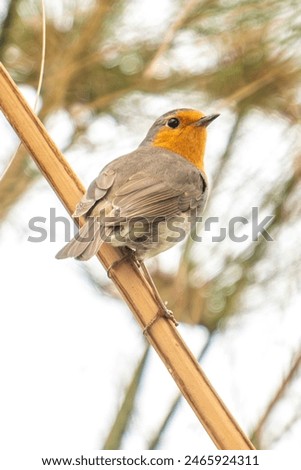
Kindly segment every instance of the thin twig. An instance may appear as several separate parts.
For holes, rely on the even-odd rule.
[[[223,99],[217,102],[218,109],[227,108],[236,104],[247,98],[255,93],[265,86],[274,81],[278,74],[280,74],[286,66],[286,63],[289,63],[289,61],[282,61],[278,67],[273,68],[269,70],[263,75],[257,79],[243,86],[230,95]]]
[[[252,440],[257,441],[255,442],[260,442],[262,432],[265,425],[268,419],[276,406],[285,393],[292,380],[299,368],[301,364],[301,352],[298,353],[289,371],[282,381],[278,389],[272,398],[258,422],[255,428],[252,433]]]
[[[120,449],[122,439],[125,433],[131,419],[137,393],[143,374],[144,369],[149,353],[150,349],[149,344],[145,350],[143,355],[134,373],[131,381],[125,393],[124,399],[113,424],[107,437],[102,447],[103,450],[115,450]]]

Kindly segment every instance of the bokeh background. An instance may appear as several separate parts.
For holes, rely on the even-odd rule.
[[[46,0],[47,40],[44,80],[38,106],[39,116],[86,186],[107,162],[135,148],[141,142],[153,120],[166,111],[180,107],[192,107],[208,113],[222,113],[210,128],[205,163],[212,191],[205,215],[220,218],[211,233],[199,231],[204,241],[195,243],[190,239],[148,263],[159,290],[180,322],[179,330],[229,409],[259,449],[296,449],[300,444],[301,420],[301,376],[300,213],[301,207],[300,62],[301,2],[292,0],[128,0]],[[1,400],[0,441],[5,448],[74,449],[215,449],[188,405],[179,396],[176,386],[153,351],[149,350],[140,329],[97,262],[55,261],[54,257],[65,241],[64,222],[58,221],[50,234],[50,208],[56,216],[70,218],[23,148],[15,154],[19,141],[2,115],[0,119],[0,239],[1,313],[0,348]],[[30,103],[34,104],[41,64],[42,42],[41,2],[32,0],[2,0],[0,4],[0,58]],[[243,243],[232,242],[228,229],[231,217],[240,216],[250,219],[252,207],[259,207],[260,220],[269,214],[274,216],[268,230],[274,241],[252,240],[249,226],[239,226],[238,235],[249,235]],[[40,243],[27,240],[38,235],[29,228],[30,219],[40,217],[39,226],[47,230],[47,239]],[[211,239],[223,227],[227,228],[226,239],[218,243]]]

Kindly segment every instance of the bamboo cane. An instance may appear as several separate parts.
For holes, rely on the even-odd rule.
[[[171,322],[163,317],[154,322],[148,332],[147,339],[155,349],[186,399],[211,438],[218,448],[230,450],[236,449],[249,450],[255,448],[240,428],[209,382],[192,354]],[[38,166],[70,214],[74,211],[76,204],[84,194],[84,187],[48,134],[45,128],[28,105],[2,64],[0,64],[0,105],[3,112]],[[128,261],[119,264],[117,270],[112,271],[112,279],[143,329],[158,314],[158,306],[148,287],[145,280],[137,268]],[[97,256],[106,269],[114,262],[122,257],[120,252],[108,244],[103,244]]]

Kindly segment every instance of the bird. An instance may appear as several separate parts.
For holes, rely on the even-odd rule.
[[[104,167],[90,185],[82,198],[77,205],[73,217],[75,218],[83,216],[86,220],[75,237],[57,253],[56,258],[61,259],[72,257],[82,261],[88,260],[96,254],[104,242],[120,248],[124,251],[124,258],[132,256],[136,263],[142,267],[155,296],[167,316],[173,316],[161,299],[154,283],[145,266],[144,261],[170,248],[183,239],[192,229],[195,218],[203,213],[208,197],[208,181],[204,167],[204,158],[207,136],[207,126],[217,118],[219,114],[206,115],[198,110],[186,108],[180,108],[165,113],[156,120],[137,149],[112,161]],[[108,274],[116,267],[115,263],[108,270]]]

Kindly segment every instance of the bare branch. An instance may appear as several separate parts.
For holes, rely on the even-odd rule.
[[[262,433],[267,422],[278,403],[282,399],[286,392],[288,387],[291,383],[301,364],[301,351],[296,356],[288,372],[282,381],[278,389],[268,404],[263,414],[259,420],[255,428],[252,433],[252,440],[258,444],[261,440]]]

